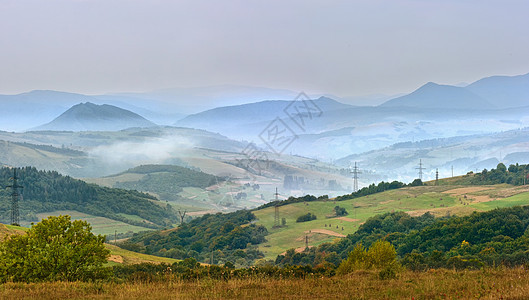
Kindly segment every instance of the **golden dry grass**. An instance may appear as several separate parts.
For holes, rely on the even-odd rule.
[[[240,279],[225,281],[216,280],[184,281],[172,278],[168,278],[162,282],[146,283],[95,283],[65,282],[32,284],[8,283],[0,286],[0,299],[7,299],[162,299],[527,299],[529,292],[529,272],[522,269],[503,269],[501,270],[467,271],[436,270],[418,273],[407,271],[401,274],[398,279],[382,281],[377,278],[376,273],[360,272],[344,277],[297,279],[276,279],[262,278]]]

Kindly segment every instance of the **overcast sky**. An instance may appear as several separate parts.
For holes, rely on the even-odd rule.
[[[473,81],[490,75],[515,75],[529,73],[529,1],[437,0],[367,1],[300,0],[227,1],[109,0],[0,0],[0,94],[12,94],[37,89],[48,89],[93,94],[130,91],[148,91],[163,88],[234,84],[328,93],[344,97],[379,93],[390,94],[409,92],[429,81],[448,84]]]

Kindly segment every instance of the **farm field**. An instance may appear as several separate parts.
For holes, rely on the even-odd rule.
[[[274,259],[278,255],[291,248],[301,250],[305,249],[305,236],[307,236],[309,247],[318,245],[354,233],[362,223],[370,217],[378,214],[395,211],[405,211],[414,217],[429,212],[436,216],[459,215],[465,215],[475,211],[485,211],[500,207],[507,207],[529,204],[529,186],[514,186],[504,184],[488,186],[451,186],[447,185],[433,186],[407,187],[344,201],[335,201],[331,200],[291,204],[279,207],[279,218],[286,218],[286,226],[274,229],[274,207],[265,208],[254,212],[258,219],[257,223],[266,227],[269,232],[266,243],[260,245],[260,249],[265,255],[265,259]],[[296,223],[296,218],[309,212],[316,215],[318,219],[306,222]],[[349,214],[344,217],[331,217],[335,205],[345,208]]]
[[[65,298],[102,299],[266,299],[525,299],[529,292],[529,273],[519,267],[518,269],[501,269],[473,271],[455,271],[442,269],[425,272],[414,272],[408,271],[401,273],[397,279],[380,281],[374,272],[355,272],[349,276],[325,278],[289,279],[256,278],[236,279],[226,281],[209,279],[185,281],[169,277],[156,282],[106,283],[61,282],[49,283],[7,283],[0,286],[0,299],[61,299]]]
[[[68,210],[63,211],[55,211],[47,213],[41,213],[37,214],[39,221],[49,216],[70,215],[72,220],[83,220],[88,222],[92,227],[92,232],[96,234],[108,235],[110,238],[116,233],[126,233],[130,231],[135,232],[150,230],[153,230],[148,228],[132,225],[119,221],[110,219],[103,217],[95,216],[83,213],[76,211]],[[136,216],[131,216],[130,219],[135,220],[135,217],[139,219],[140,218]],[[24,223],[20,225],[26,226],[30,227],[30,224],[24,224]]]

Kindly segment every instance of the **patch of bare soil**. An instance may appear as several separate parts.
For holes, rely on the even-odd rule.
[[[356,222],[360,221],[359,219],[355,219],[346,217],[338,217],[333,219],[341,220],[349,222]]]
[[[337,237],[346,237],[345,235],[338,233],[335,232],[330,230],[322,229],[311,229],[311,233],[318,233],[325,234]]]
[[[111,255],[108,259],[108,261],[119,263],[123,263],[124,261],[122,256],[118,255]]]

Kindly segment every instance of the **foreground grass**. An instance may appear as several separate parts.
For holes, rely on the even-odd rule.
[[[414,272],[408,271],[401,273],[398,279],[387,280],[383,281],[379,280],[376,273],[358,272],[349,276],[328,278],[288,279],[253,278],[224,281],[207,279],[198,281],[183,281],[173,278],[167,278],[161,282],[111,283],[96,283],[66,282],[27,284],[17,283],[7,283],[0,286],[0,299],[41,299],[74,298],[97,299],[219,299],[341,299],[511,299],[525,299],[529,293],[529,272],[521,269],[506,269],[471,271],[434,270],[426,272]]]

